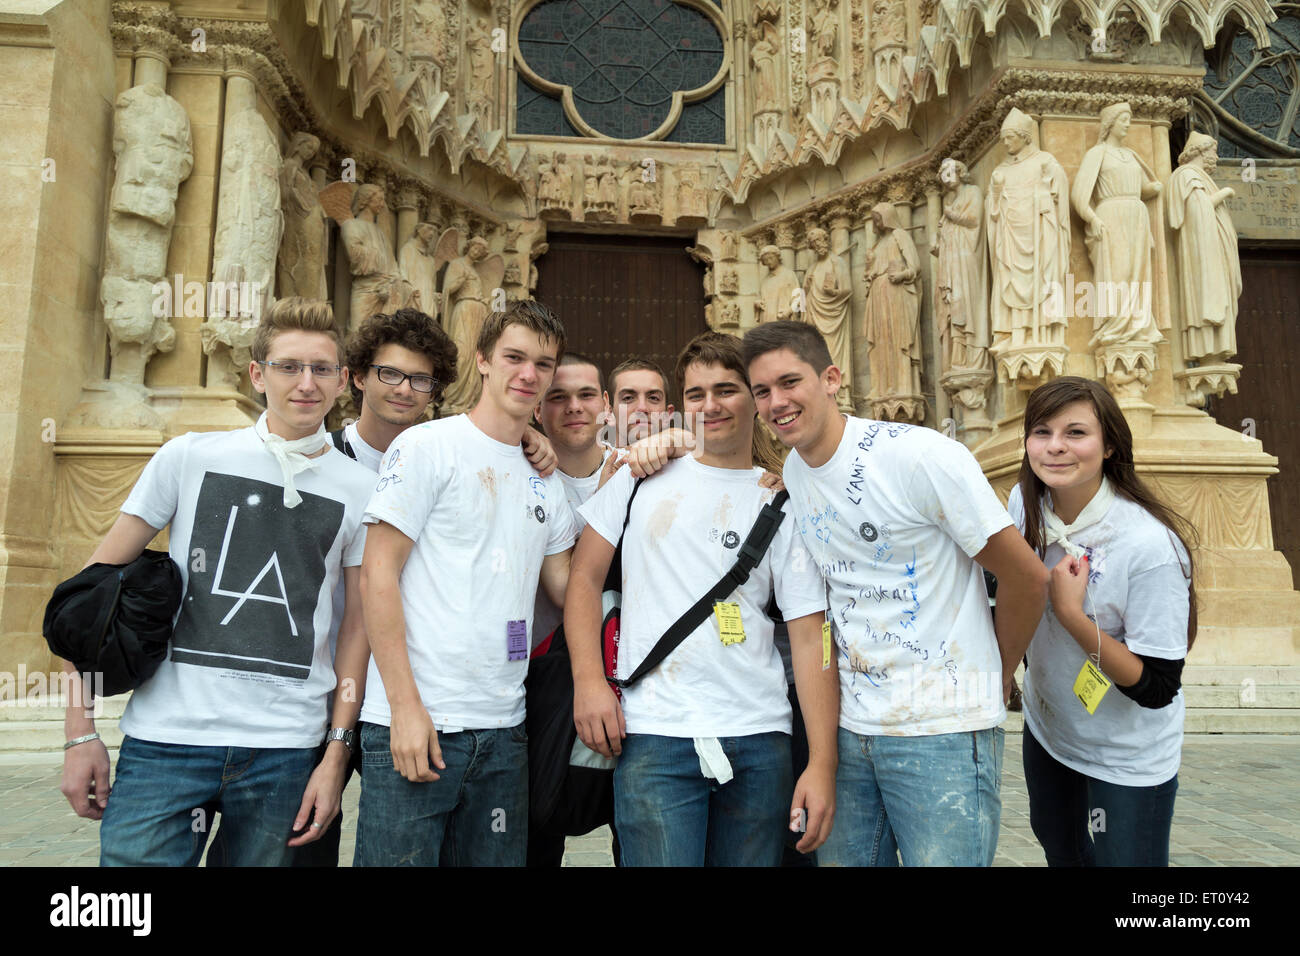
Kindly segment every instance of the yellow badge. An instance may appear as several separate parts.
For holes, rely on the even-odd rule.
[[[714,612],[717,619],[721,640],[724,645],[740,644],[744,642],[745,637],[739,604],[735,602],[717,602],[714,606]]]
[[[1111,683],[1101,671],[1089,660],[1086,660],[1073,685],[1073,691],[1086,709],[1090,715],[1094,714],[1104,694],[1109,690]]]
[[[824,621],[822,625],[822,667],[823,671],[830,668],[832,659],[832,625],[830,621]]]

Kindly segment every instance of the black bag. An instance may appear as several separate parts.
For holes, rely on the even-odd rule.
[[[73,663],[79,673],[102,673],[102,686],[95,689],[100,696],[111,696],[137,688],[154,674],[166,656],[174,617],[182,601],[183,583],[181,571],[167,552],[146,550],[134,561],[125,565],[95,563],[56,587],[44,613],[43,633],[52,652]]]
[[[526,682],[526,726],[529,752],[530,826],[562,829],[567,836],[579,836],[613,821],[613,770],[568,764],[577,736],[573,713],[574,691],[569,655],[561,624],[532,660]],[[785,515],[781,509],[789,494],[782,490],[764,507],[740,549],[735,564],[718,583],[672,625],[628,678],[620,680],[611,675],[606,678],[617,688],[629,688],[656,667],[708,617],[715,602],[726,597],[746,582],[753,568],[762,560]],[[622,535],[606,581],[606,591],[621,587],[621,557]],[[624,524],[626,528],[639,480],[633,490]]]

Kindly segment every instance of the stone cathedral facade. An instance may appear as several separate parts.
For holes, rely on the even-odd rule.
[[[696,277],[696,324],[737,333],[777,317],[816,322],[846,374],[845,410],[939,428],[970,446],[1004,499],[1018,467],[1025,395],[1060,373],[1104,379],[1120,399],[1135,433],[1139,469],[1201,532],[1201,635],[1193,664],[1300,665],[1300,607],[1268,489],[1285,449],[1221,413],[1257,371],[1237,356],[1259,280],[1240,256],[1249,247],[1286,260],[1300,233],[1296,164],[1300,162],[1300,7],[1260,0],[197,0],[0,0],[0,168],[4,169],[0,349],[11,394],[0,428],[0,670],[50,670],[40,619],[53,584],[79,570],[153,451],[183,431],[245,427],[261,410],[246,376],[255,317],[272,295],[328,297],[344,333],[364,315],[412,302],[449,324],[464,299],[493,305],[556,287],[565,241],[673,240]],[[631,305],[636,340],[671,353],[655,309]],[[443,413],[465,407],[471,384],[449,395]],[[601,329],[586,329],[583,350],[599,349]]]

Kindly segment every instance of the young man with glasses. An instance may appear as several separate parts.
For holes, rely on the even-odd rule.
[[[316,841],[337,812],[351,742],[350,721],[327,734],[328,698],[335,687],[335,715],[345,714],[343,671],[337,674],[330,658],[331,593],[342,576],[347,597],[338,636],[340,659],[365,646],[358,588],[365,533],[362,518],[375,476],[331,447],[322,424],[346,380],[328,303],[291,297],[275,303],[262,319],[254,339],[249,373],[254,388],[265,394],[267,409],[254,426],[227,432],[188,433],[168,441],[147,464],[112,528],[88,563],[126,564],[134,560],[163,527],[169,530],[169,549],[186,586],[167,660],[133,694],[120,724],[125,735],[110,799],[108,755],[87,714],[77,704],[68,706],[63,792],[79,815],[101,820],[101,865],[196,865],[218,812],[222,819],[208,856],[217,865],[286,865],[295,848]]]
[[[524,679],[528,668],[530,626],[538,583],[561,606],[576,526],[559,477],[540,478],[525,457],[520,444],[535,407],[549,388],[566,340],[562,325],[544,305],[525,299],[488,315],[477,340],[475,361],[482,380],[481,396],[471,412],[409,428],[391,443],[365,516],[369,527],[362,577],[366,630],[372,652],[361,712],[362,784],[355,861],[357,865],[524,865],[528,820]]]

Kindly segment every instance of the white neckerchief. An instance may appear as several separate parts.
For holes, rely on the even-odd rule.
[[[307,437],[291,441],[269,432],[267,424],[268,413],[264,411],[255,424],[255,431],[269,452],[275,457],[281,468],[284,482],[283,504],[288,508],[294,508],[300,504],[302,499],[294,484],[294,474],[317,467],[319,459],[308,458],[307,454],[316,453],[329,444],[323,420],[316,433]]]
[[[1099,489],[1073,522],[1067,525],[1058,517],[1045,500],[1042,504],[1045,542],[1047,546],[1058,542],[1069,555],[1077,559],[1084,555],[1085,550],[1069,541],[1068,537],[1101,521],[1116,496],[1108,479],[1103,475]]]

